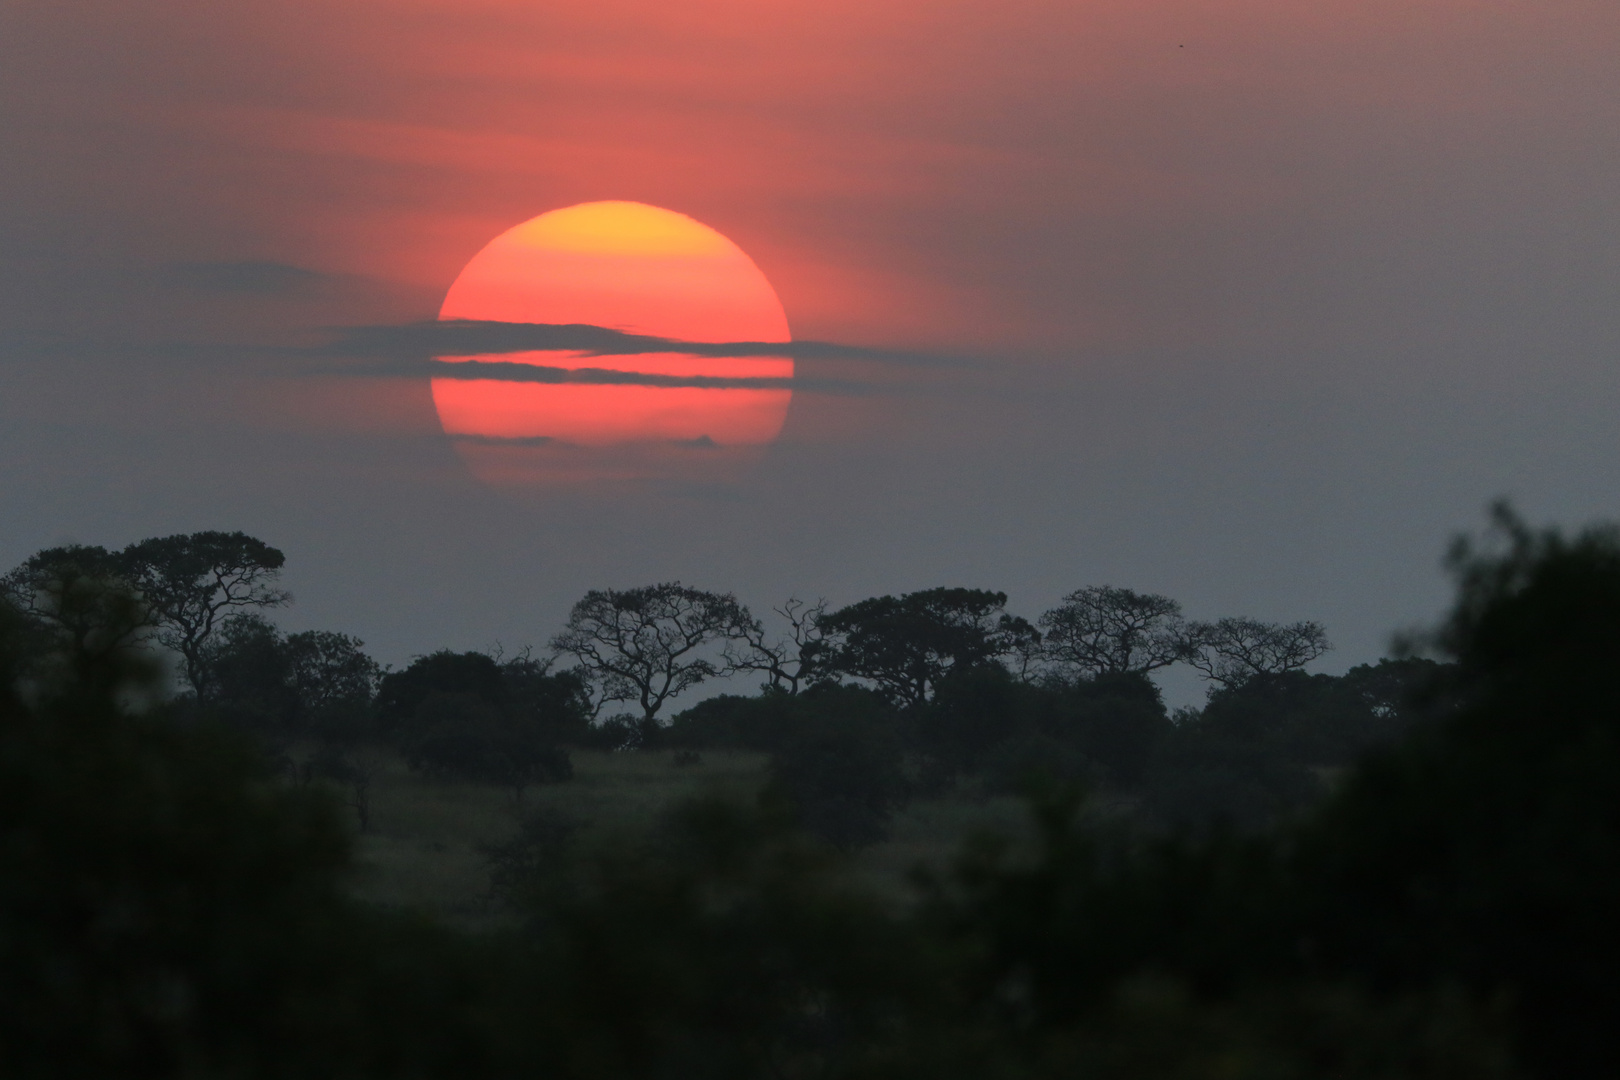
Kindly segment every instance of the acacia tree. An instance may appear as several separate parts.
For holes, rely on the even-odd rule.
[[[895,597],[885,596],[864,600],[821,617],[818,625],[827,638],[815,653],[823,671],[844,673],[870,681],[893,700],[910,708],[923,704],[941,679],[952,672],[1001,661],[1005,657],[1027,652],[1026,645],[1040,641],[1040,633],[1024,619],[1005,613],[1005,593],[963,588],[936,588]]]
[[[726,661],[732,671],[757,671],[766,674],[770,688],[794,695],[818,676],[818,659],[825,637],[820,624],[828,611],[825,599],[810,605],[794,596],[773,611],[787,622],[789,628],[786,637],[769,638],[762,622],[756,620],[741,629],[740,637],[726,644]]]
[[[1048,660],[1068,672],[1085,677],[1121,673],[1148,673],[1186,658],[1187,646],[1180,604],[1167,597],[1107,585],[1082,588],[1064,597],[1061,603],[1041,616],[1038,623],[1044,633],[1043,652]]]
[[[557,653],[574,656],[595,686],[598,704],[611,701],[634,702],[642,709],[642,722],[651,726],[667,700],[708,679],[734,670],[723,654],[715,658],[712,645],[745,640],[758,622],[733,594],[708,592],[670,582],[624,590],[592,590],[573,606],[564,630],[550,644]]]
[[[1222,619],[1212,623],[1201,622],[1188,624],[1183,633],[1184,659],[1208,679],[1225,687],[1235,687],[1258,675],[1275,674],[1299,669],[1332,649],[1322,625],[1312,621],[1284,624],[1239,617]]]
[[[208,640],[222,621],[235,612],[279,606],[290,600],[290,594],[275,585],[285,560],[282,552],[243,532],[208,531],[143,540],[126,548],[115,558],[152,612],[159,642],[181,655],[185,678],[199,698],[204,694]]]

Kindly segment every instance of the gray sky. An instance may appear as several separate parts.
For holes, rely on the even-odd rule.
[[[793,593],[839,601],[942,584],[1000,588],[1031,618],[1076,586],[1110,583],[1177,596],[1192,615],[1322,620],[1339,646],[1323,671],[1377,658],[1393,631],[1432,619],[1448,596],[1438,557],[1501,494],[1539,521],[1614,517],[1620,484],[1620,63],[1620,6],[1593,2],[1027,2],[409,2],[57,4],[0,0],[0,563],[63,540],[116,545],[158,533],[241,527],[285,549],[296,602],[285,623],[354,631],[393,664],[431,648],[544,643],[583,590],[677,578],[767,607]],[[431,318],[461,265],[504,228],[552,208],[600,198],[636,199],[688,213],[739,242],[778,288],[796,338],[962,360],[934,365],[808,355],[783,438],[744,476],[512,495],[480,487],[439,431],[423,375],[349,377],[309,360],[348,327],[408,327]]]

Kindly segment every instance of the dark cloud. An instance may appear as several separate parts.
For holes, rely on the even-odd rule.
[[[790,389],[795,381],[787,377],[676,376],[595,368],[570,368],[501,361],[434,359],[428,369],[434,377],[468,380],[489,380],[553,384],[574,383],[600,385],[629,385],[673,388],[686,387],[721,389]]]
[[[334,341],[318,350],[326,355],[348,357],[466,356],[538,351],[567,351],[593,356],[620,356],[675,352],[688,355],[721,358],[774,357],[825,360],[842,359],[921,367],[952,367],[975,366],[970,359],[923,353],[879,349],[815,341],[775,342],[689,342],[582,324],[517,323],[465,320],[439,320],[400,325],[342,328]]]
[[[473,380],[489,380],[554,384],[628,385],[673,388],[737,389],[785,389],[804,388],[800,381],[790,377],[675,376],[593,368],[573,369],[513,362],[473,360],[432,360],[427,369],[434,377]],[[842,380],[829,390],[828,380],[817,380],[818,388],[826,392],[860,393],[867,388]]]
[[[601,357],[624,357],[672,353],[704,358],[769,359],[788,357],[799,361],[868,363],[881,367],[963,369],[981,366],[968,359],[813,341],[781,342],[694,342],[637,334],[591,325],[448,320],[401,325],[346,328],[331,343],[300,351],[300,355],[359,361],[336,370],[322,368],[316,374],[422,377],[556,384],[628,385],[673,388],[738,389],[787,389],[842,396],[868,396],[886,389],[880,380],[797,374],[793,376],[723,376],[658,374],[590,367],[573,368],[489,359],[485,357],[542,351]]]

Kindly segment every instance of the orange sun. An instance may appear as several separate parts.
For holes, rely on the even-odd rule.
[[[449,290],[438,318],[518,323],[585,324],[641,335],[693,342],[787,342],[792,339],[782,305],[761,271],[741,249],[719,233],[685,215],[634,202],[606,201],[578,205],[540,215],[497,236],[467,264]],[[605,357],[562,350],[438,358],[444,361],[480,360],[535,365],[576,374],[552,373],[562,381],[537,382],[435,376],[432,391],[443,430],[470,448],[551,446],[601,448],[631,444],[698,447],[745,447],[768,443],[780,433],[792,393],[779,383],[762,386],[679,385],[683,379],[791,378],[794,365],[789,357],[704,357],[674,352]],[[467,456],[478,473],[492,480],[493,466],[481,467],[477,450]],[[651,376],[654,385],[635,385],[637,376]]]

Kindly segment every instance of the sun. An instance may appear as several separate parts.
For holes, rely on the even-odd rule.
[[[585,324],[679,341],[788,343],[792,338],[782,304],[767,279],[746,253],[720,233],[683,214],[635,202],[603,200],[551,211],[511,228],[491,241],[466,266],[449,289],[439,314],[440,320],[485,320],[516,323]],[[535,382],[434,376],[431,389],[443,430],[458,441],[481,476],[498,470],[495,461],[512,459],[488,448],[536,447],[609,448],[635,444],[677,447],[746,447],[767,444],[780,434],[792,394],[779,382],[764,386],[681,385],[682,379],[792,378],[794,361],[783,356],[704,357],[674,352],[609,357],[550,351],[439,359],[479,359],[621,374],[591,381]],[[636,375],[651,376],[656,385],[635,385]]]

